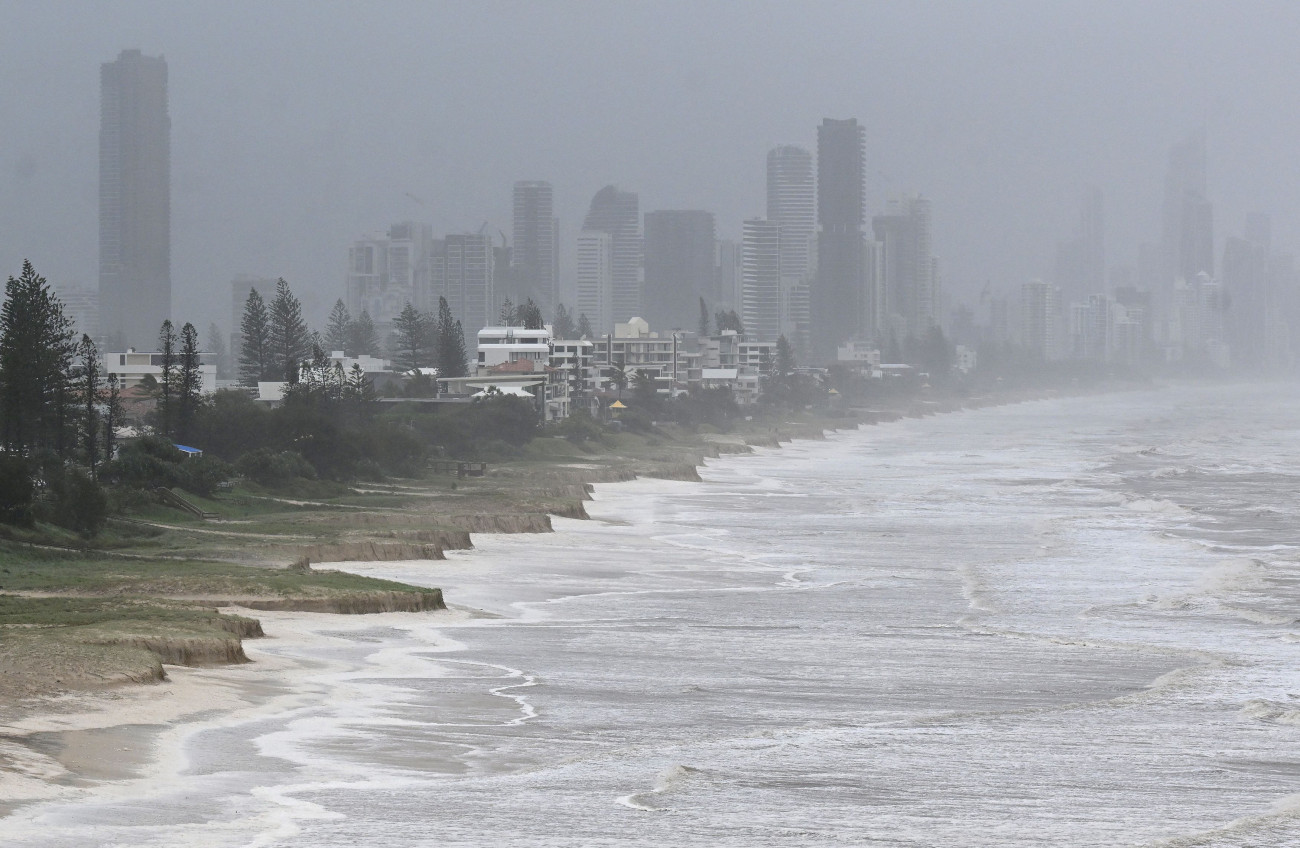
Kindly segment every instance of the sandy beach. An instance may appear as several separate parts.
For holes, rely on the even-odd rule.
[[[318,613],[254,611],[232,606],[222,612],[255,616],[262,621],[267,637],[244,641],[250,664],[202,668],[166,665],[167,679],[156,684],[132,685],[16,703],[0,711],[0,816],[31,814],[30,805],[40,801],[134,794],[139,784],[159,784],[178,774],[186,766],[182,750],[186,738],[202,729],[286,712],[313,701],[317,694],[313,677],[348,671],[311,658],[309,648],[326,643],[335,635],[377,628],[407,629],[417,617],[426,625],[432,616],[439,625],[454,626],[473,617],[460,609],[420,613],[388,613],[354,616]]]

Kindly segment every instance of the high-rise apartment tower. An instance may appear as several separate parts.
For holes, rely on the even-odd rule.
[[[558,300],[558,227],[553,212],[553,187],[548,181],[517,181],[513,187],[513,239],[511,259],[514,272],[514,284],[517,303],[531,298],[549,319]]]
[[[818,130],[817,206],[818,212],[818,273],[812,294],[814,305],[813,336],[817,341],[817,356],[828,359],[834,356],[836,345],[863,335],[862,319],[866,275],[864,263],[865,178],[864,174],[865,144],[864,128],[854,119],[838,120],[825,118]]]
[[[611,237],[612,290],[610,309],[616,322],[625,322],[634,317],[640,317],[643,310],[642,281],[642,244],[638,195],[610,185],[603,188],[594,196],[583,226],[583,230],[607,232]]]
[[[694,210],[666,210],[646,213],[644,244],[645,279],[644,286],[644,315],[651,327],[661,332],[673,329],[696,329],[699,323],[699,304],[702,297],[708,310],[716,305],[715,264],[715,221],[712,213]]]
[[[139,50],[123,50],[117,60],[101,65],[100,187],[99,192],[99,297],[101,329],[107,339],[148,350],[154,349],[162,322],[171,316],[170,242],[170,122],[167,97],[167,67],[164,58],[143,56]]]

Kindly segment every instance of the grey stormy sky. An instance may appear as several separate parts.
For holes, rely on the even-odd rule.
[[[1272,211],[1279,246],[1296,248],[1300,181],[1300,74],[1295,63],[1300,4],[1280,2],[759,2],[223,2],[0,2],[0,111],[0,271],[14,274],[26,256],[54,283],[96,285],[98,66],[128,47],[168,58],[172,122],[172,263],[177,320],[227,322],[229,281],[237,272],[287,277],[318,323],[340,290],[351,239],[407,217],[432,222],[439,233],[477,229],[485,220],[509,232],[510,184],[517,179],[551,180],[566,240],[574,236],[591,195],[609,181],[641,194],[642,209],[703,208],[717,213],[720,236],[736,237],[742,218],[764,213],[764,154],[777,143],[814,146],[820,118],[857,116],[867,127],[868,214],[900,192],[922,192],[933,200],[935,244],[947,287],[959,295],[992,280],[995,289],[1050,273],[1055,243],[1071,234],[1082,188],[1094,182],[1106,191],[1109,262],[1132,263],[1137,242],[1156,238],[1167,147],[1199,124],[1207,128],[1217,237],[1239,232],[1247,211]]]

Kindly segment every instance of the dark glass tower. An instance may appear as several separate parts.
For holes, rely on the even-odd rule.
[[[644,240],[645,284],[644,289],[644,315],[653,330],[662,332],[676,328],[692,330],[698,328],[699,302],[703,297],[710,312],[715,305],[715,221],[712,213],[695,210],[666,210],[645,213]]]
[[[100,201],[100,248],[99,297],[101,328],[111,347],[120,342],[146,351],[154,349],[161,323],[171,315],[170,243],[170,123],[167,104],[167,68],[164,58],[143,56],[139,50],[124,50],[116,61],[101,66]]]
[[[513,243],[512,260],[516,290],[514,295],[518,304],[530,298],[538,305],[549,321],[557,301],[558,261],[556,222],[553,212],[553,187],[548,181],[517,181],[513,188]]]

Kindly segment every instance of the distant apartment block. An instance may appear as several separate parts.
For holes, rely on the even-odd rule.
[[[779,225],[763,219],[754,218],[743,221],[742,262],[742,304],[741,317],[746,333],[752,338],[762,341],[774,342],[781,333],[782,323],[781,229]]]
[[[587,318],[594,332],[598,336],[611,331],[614,322],[613,299],[613,239],[608,233],[600,231],[584,231],[578,235],[577,250],[576,284],[577,294],[574,312],[575,322],[584,314]]]
[[[408,221],[392,225],[384,235],[373,235],[357,240],[349,251],[345,302],[354,317],[367,310],[382,338],[387,334],[392,322],[408,302],[423,310],[429,310],[431,302],[436,305],[436,297],[431,297],[433,255],[436,247],[431,225]]]
[[[1055,359],[1058,354],[1058,296],[1055,287],[1041,280],[1033,280],[1022,285],[1020,302],[1021,310],[1021,343],[1028,350],[1045,360]]]

